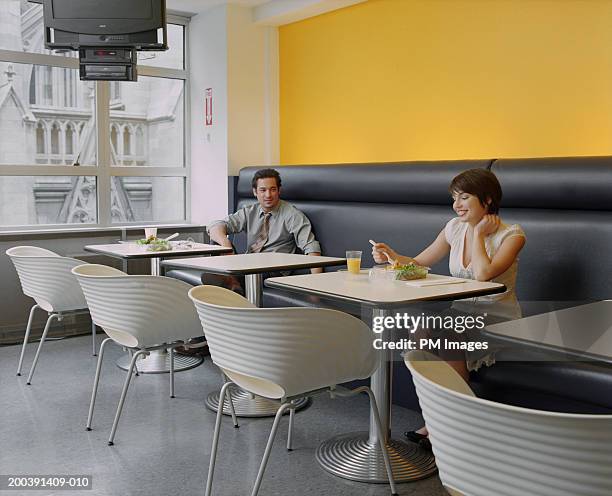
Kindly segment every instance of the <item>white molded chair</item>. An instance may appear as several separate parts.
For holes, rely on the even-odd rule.
[[[73,275],[71,269],[84,263],[83,261],[67,257],[63,257],[47,249],[31,246],[18,246],[5,251],[15,266],[24,294],[34,299],[35,303],[30,311],[16,374],[20,377],[26,347],[31,329],[34,313],[37,308],[47,311],[49,315],[26,383],[30,385],[41,351],[51,324],[53,320],[61,321],[67,313],[87,312],[87,306],[84,296]],[[96,355],[95,335],[96,331],[95,326],[92,321],[92,341],[93,355]]]
[[[477,398],[457,372],[445,362],[424,351],[413,351],[406,356],[405,361],[412,374],[441,479],[449,494],[471,496],[608,496],[612,494],[612,415],[569,414],[521,408]]]
[[[347,394],[335,389],[335,385],[353,380],[369,378],[375,370],[377,362],[372,344],[372,334],[368,326],[356,318],[339,311],[313,308],[256,308],[248,300],[229,290],[214,286],[199,286],[189,290],[189,296],[194,302],[207,337],[212,360],[229,379],[220,392],[219,405],[223,405],[229,385],[233,383],[251,393],[279,401],[279,405],[251,496],[257,496],[281,417],[289,409],[289,431],[287,450],[292,448],[293,400],[319,392],[330,392],[341,397],[366,391],[376,420],[379,440],[383,439],[377,405],[370,388],[363,386]],[[206,491],[206,496],[211,494],[223,407],[217,413]],[[380,442],[392,492],[396,493],[386,446]]]
[[[80,284],[88,304],[93,321],[104,330],[109,337],[103,341],[100,347],[87,424],[87,430],[91,430],[95,402],[105,347],[108,342],[112,341],[131,350],[132,357],[123,388],[108,443],[113,446],[116,431],[136,361],[141,355],[148,356],[150,351],[165,348],[169,348],[170,358],[170,396],[174,398],[174,348],[184,344],[191,338],[202,335],[202,329],[194,308],[187,296],[189,290],[192,286],[179,280],[160,276],[142,275],[128,275],[121,271],[107,266],[95,264],[86,264],[71,269]]]

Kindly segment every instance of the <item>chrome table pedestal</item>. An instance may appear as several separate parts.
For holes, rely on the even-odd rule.
[[[369,432],[361,432],[340,435],[325,441],[317,448],[316,457],[319,464],[327,471],[339,477],[356,481],[375,483],[388,483],[384,462],[379,446],[374,416],[370,413],[370,425]],[[371,380],[371,388],[375,396],[379,411],[383,431],[388,449],[395,482],[403,482],[414,481],[429,477],[437,471],[433,454],[416,444],[392,439],[390,435],[391,407],[391,384],[393,361],[389,351],[381,351],[378,355],[379,365]],[[373,317],[391,315],[387,310],[373,310]]]
[[[139,374],[152,374],[169,373],[170,369],[170,354],[164,349],[151,351],[149,356],[137,359],[136,366]],[[174,372],[192,369],[203,363],[204,357],[200,356],[184,355],[174,352]],[[120,369],[128,371],[130,367],[131,355],[125,354],[116,361],[116,364]]]
[[[327,471],[339,477],[356,481],[389,484],[382,455],[378,445],[370,441],[368,432],[358,432],[341,435],[326,441],[319,446],[316,453],[316,460]],[[389,439],[387,445],[395,483],[414,481],[429,477],[437,471],[432,453],[415,444]]]
[[[412,443],[391,439],[391,384],[393,361],[391,350],[377,351],[377,367],[371,378],[371,389],[375,398],[380,418],[383,444],[379,442],[375,416],[370,415],[369,432],[338,436],[325,442],[318,448],[316,457],[320,465],[327,471],[337,476],[352,480],[375,483],[386,482],[382,453],[378,449],[378,443],[388,446],[395,482],[412,481],[428,477],[436,472],[433,454]],[[421,301],[445,301],[498,293],[507,289],[500,283],[463,280],[461,284],[417,288],[401,284],[369,284],[368,277],[365,273],[350,276],[341,272],[290,276],[285,278],[270,278],[266,283],[270,287],[350,302],[362,305],[364,321],[371,318],[383,322],[386,317],[410,304]],[[377,335],[384,340],[387,336]]]

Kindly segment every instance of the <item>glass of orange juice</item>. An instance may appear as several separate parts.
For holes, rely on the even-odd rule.
[[[361,251],[346,251],[346,255],[348,272],[352,274],[360,274],[360,269],[361,257],[362,253]]]

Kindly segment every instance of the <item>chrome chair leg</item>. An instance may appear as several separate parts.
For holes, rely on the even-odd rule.
[[[223,408],[226,392],[232,383],[228,381],[224,383],[221,389],[219,399],[219,407],[217,411],[212,446],[211,451],[207,481],[205,493],[205,496],[210,496],[211,494],[214,472],[217,453],[220,429],[221,421],[223,413]]]
[[[140,350],[133,354],[130,364],[130,367],[127,373],[125,381],[121,395],[120,400],[112,427],[111,432],[108,443],[109,447],[110,446],[114,445],[114,439],[116,432],[118,424],[119,419],[121,415],[127,393],[131,380],[134,367],[136,361],[140,355],[149,355],[149,352],[145,350]]]
[[[27,325],[26,329],[23,343],[21,351],[17,371],[17,376],[21,376],[22,365],[26,347],[29,336],[31,329],[31,327],[33,320],[34,313],[37,308],[40,308],[38,304],[32,306],[30,311]]]
[[[289,416],[289,425],[288,430],[287,445],[287,449],[288,451],[292,451],[292,443],[293,431],[294,421],[295,407],[295,403],[296,402],[292,401]]]
[[[239,428],[239,426],[235,411],[235,409],[231,392],[231,387],[227,393],[228,402],[233,423],[235,428]],[[221,371],[221,376],[224,383],[229,383],[233,384],[225,374]],[[225,412],[225,406],[223,403],[223,409]]]
[[[135,361],[134,366],[135,376],[139,377],[139,374],[136,362]],[[127,349],[127,351],[130,357],[130,361],[133,356],[133,350],[131,349]],[[124,351],[126,350],[125,346],[124,348],[123,346]]]
[[[175,398],[174,389],[174,347],[170,346],[169,348],[170,360],[170,369],[169,373],[170,379],[170,398]]]
[[[282,416],[287,409],[291,407],[291,403],[283,403],[277,411],[274,421],[269,437],[262,460],[251,496],[257,496],[263,477],[264,472],[268,461],[271,450]]]
[[[31,381],[35,370],[40,353],[48,332],[50,327],[50,325],[53,319],[60,319],[60,315],[53,313],[48,318],[35,355],[34,360],[31,366],[27,381],[27,385],[31,385]]]
[[[235,428],[239,428],[238,420],[236,415],[233,401],[231,392],[231,388],[229,388],[227,392],[228,401],[231,415],[234,427]],[[224,383],[232,382],[227,379],[227,378],[224,373],[222,375]],[[224,403],[219,403],[219,405],[223,405],[223,410],[225,410],[225,406]]]
[[[106,344],[113,340],[110,338],[105,338],[100,347],[99,352],[94,380],[88,415],[86,430],[91,431],[95,401],[97,393],[102,364],[103,357]]]
[[[365,390],[369,397],[371,407],[375,421],[378,436],[379,444],[383,457],[392,495],[395,496],[397,495],[395,484],[393,477],[392,467],[390,461],[385,441],[386,437],[383,437],[382,426],[376,400],[372,391],[368,386],[364,386]]]
[[[381,450],[391,490],[393,496],[397,496],[397,494],[390,461],[386,445],[385,444],[382,430],[382,426],[376,400],[372,390],[367,386],[362,386],[352,390],[346,391],[341,391],[334,388],[330,392],[331,397],[337,396],[342,397],[348,397],[353,396],[359,393],[364,392],[368,394],[370,400],[370,404],[374,418],[379,442],[379,446]]]
[[[92,337],[92,356],[97,356],[96,349],[96,324],[95,324],[92,319],[91,327]]]

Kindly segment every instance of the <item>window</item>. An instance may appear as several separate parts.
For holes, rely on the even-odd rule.
[[[117,142],[118,130],[116,125],[111,125],[111,134],[110,132],[111,139],[112,153],[114,157],[118,156],[118,146]],[[116,164],[117,163],[117,159],[115,158],[111,161]]]
[[[185,167],[184,150],[184,92],[185,81],[173,78],[139,77],[138,82],[120,82],[120,90],[125,106],[114,109],[112,103],[110,112],[111,124],[110,140],[115,154],[112,165],[127,166]]]
[[[111,93],[110,96],[111,104],[117,103],[120,100],[121,96],[120,90],[121,86],[119,81],[114,81],[110,82],[110,89]]]
[[[71,157],[74,152],[74,144],[73,139],[74,141],[73,125],[69,123],[66,127],[65,136],[65,153],[66,157]]]
[[[13,228],[31,224],[31,219],[35,217],[40,225],[59,224],[67,224],[74,228],[74,224],[95,224],[98,218],[96,196],[96,178],[92,176],[54,176],[0,176],[0,200],[2,204],[2,219],[4,226]]]
[[[42,68],[43,70],[43,74],[42,97],[40,97],[40,103],[44,105],[49,105],[49,106],[53,104],[53,99],[52,82],[53,68],[49,66],[46,66]]]
[[[46,150],[45,141],[45,127],[42,122],[38,122],[36,130],[37,153],[39,155],[44,155]]]
[[[143,222],[169,222],[179,218],[183,218],[185,214],[184,210],[185,182],[184,178],[170,177],[120,177],[114,186],[113,205],[113,223],[124,223],[128,221]],[[119,208],[121,200],[130,206],[129,211]]]
[[[56,122],[52,124],[51,133],[51,154],[56,156],[60,154],[59,147],[59,126]]]
[[[130,131],[129,127],[126,126],[124,129],[123,138],[123,153],[125,157],[130,157],[131,155],[131,146]]]
[[[159,67],[182,70],[185,69],[185,61],[184,52],[185,38],[182,26],[175,24],[168,24],[167,29],[168,45],[172,48],[164,52],[152,52],[146,51],[137,53],[138,64],[146,65],[155,67]]]
[[[143,128],[139,125],[136,130],[135,141],[136,139],[136,159],[142,161],[144,158],[144,144],[145,146],[144,139]]]
[[[186,152],[189,131],[186,121],[188,86],[186,53],[187,19],[168,15],[168,36],[170,49],[165,52],[138,52],[138,82],[86,82],[79,79],[77,53],[44,49],[42,6],[20,0],[5,0],[8,8],[0,10],[0,25],[10,27],[0,35],[0,229],[56,227],[80,225],[99,226],[148,222],[183,222],[187,220],[190,170]],[[14,22],[16,13],[21,16],[21,22]]]

